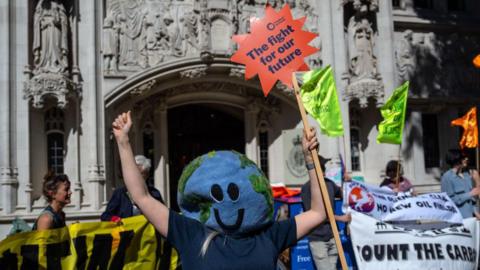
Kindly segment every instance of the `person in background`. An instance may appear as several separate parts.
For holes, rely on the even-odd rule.
[[[70,197],[72,193],[70,189],[70,182],[68,176],[64,174],[60,174],[56,175],[51,169],[44,178],[42,191],[49,205],[43,210],[35,222],[33,226],[32,230],[45,230],[61,228],[66,226],[65,219],[65,214],[63,210],[66,205],[70,203]]]
[[[386,177],[379,186],[382,187],[388,188],[396,193],[401,192],[406,193],[406,192],[410,193],[415,196],[417,194],[410,180],[409,180],[403,176],[403,168],[400,162],[396,160],[391,160],[387,163],[385,171]],[[397,177],[398,179],[398,187],[397,184]]]
[[[121,218],[125,218],[142,214],[138,207],[134,204],[132,199],[126,187],[120,187],[115,190],[110,199],[104,212],[101,216],[101,221],[111,221],[118,222]],[[162,197],[159,191],[154,187],[148,184],[147,180],[151,166],[151,160],[142,155],[138,155],[134,157],[138,170],[139,168],[140,173],[147,184],[147,188],[152,197],[159,201],[163,203]]]
[[[338,253],[331,226],[327,218],[308,235],[308,236],[311,253],[317,270],[335,270],[338,258]],[[342,190],[331,180],[327,178],[324,178],[328,190],[329,198],[333,208],[335,204],[335,198],[342,198]],[[310,202],[311,191],[310,186],[310,181],[308,181],[301,187],[301,195],[303,207],[305,211],[311,209]],[[345,215],[335,215],[335,220],[343,222],[351,222],[351,216],[349,213]],[[319,154],[319,158],[322,171],[324,173],[326,169],[325,164],[331,159],[326,159]],[[308,170],[314,170],[314,165],[307,163],[306,165]]]
[[[480,217],[475,209],[475,197],[480,194],[480,187],[472,187],[472,179],[477,183],[479,182],[479,176],[477,171],[470,171],[467,169],[468,163],[468,157],[459,150],[457,149],[450,149],[446,155],[446,162],[451,168],[443,174],[441,178],[441,191],[446,193],[456,205],[465,219],[473,216]]]

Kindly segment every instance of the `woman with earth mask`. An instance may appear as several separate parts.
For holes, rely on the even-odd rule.
[[[308,171],[311,182],[311,209],[287,220],[276,222],[272,222],[273,202],[269,181],[253,162],[240,153],[229,151],[213,151],[197,158],[185,167],[178,184],[179,204],[183,214],[182,216],[169,209],[150,195],[136,165],[128,136],[132,123],[130,112],[120,114],[112,124],[113,130],[118,146],[125,184],[135,203],[146,217],[154,226],[178,251],[184,269],[275,269],[278,256],[285,249],[291,246],[327,218],[314,169]],[[310,150],[319,147],[314,129],[303,136],[303,148],[306,163],[310,165],[314,162]]]

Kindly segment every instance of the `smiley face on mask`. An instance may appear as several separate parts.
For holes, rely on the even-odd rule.
[[[244,234],[261,228],[271,222],[273,213],[273,198],[268,180],[255,163],[242,154],[232,151],[214,151],[198,157],[186,166],[179,181],[178,190],[178,202],[183,214],[188,217],[196,219],[215,230],[230,234]]]

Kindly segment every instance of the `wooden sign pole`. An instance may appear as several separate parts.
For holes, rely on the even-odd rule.
[[[347,270],[348,268],[345,257],[343,247],[341,243],[339,234],[338,230],[334,216],[333,209],[330,201],[328,191],[325,182],[320,164],[317,150],[313,149],[311,152],[313,157],[315,168],[320,189],[323,199],[328,219],[332,229],[337,249],[341,264],[342,270]],[[305,131],[308,135],[310,132],[310,126],[308,122],[304,106],[300,96],[300,90],[294,73],[292,73],[292,82],[294,87],[294,91],[297,101]]]
[[[399,150],[397,164],[396,174],[395,183],[395,187],[397,188],[397,192],[400,192],[400,172],[401,150],[401,143],[399,146]]]

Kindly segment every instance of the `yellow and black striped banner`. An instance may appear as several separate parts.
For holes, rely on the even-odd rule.
[[[121,223],[107,222],[75,223],[61,229],[27,232],[13,235],[0,242],[0,269],[135,269],[149,269],[166,270],[179,268],[178,254],[156,231],[152,225],[142,215],[124,219]]]

